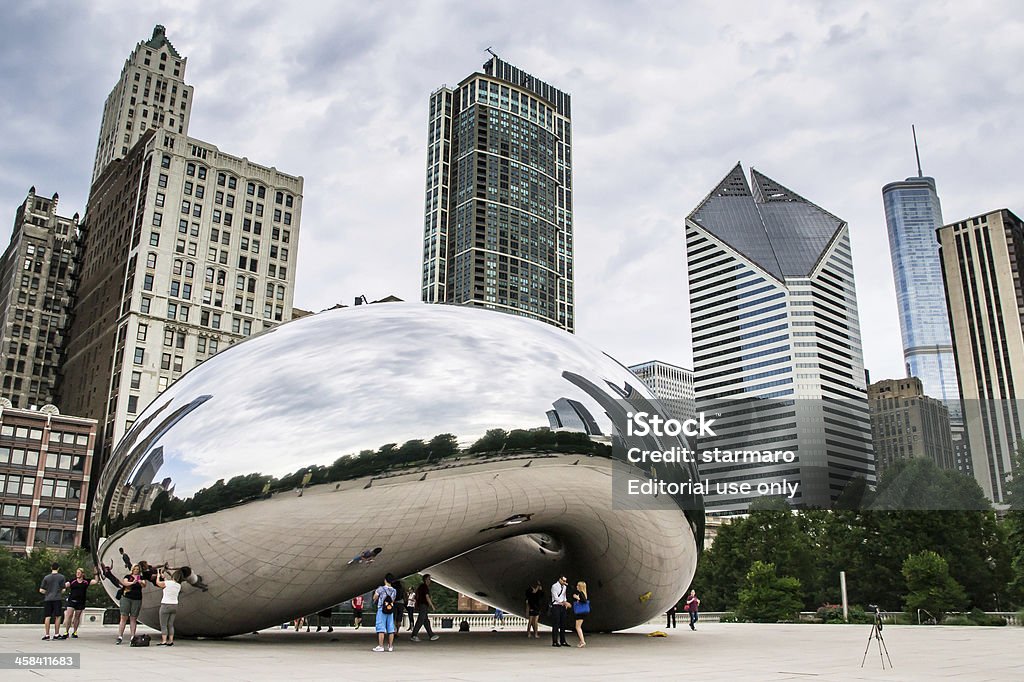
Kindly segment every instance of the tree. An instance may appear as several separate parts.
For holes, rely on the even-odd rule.
[[[443,433],[435,436],[431,439],[427,447],[433,460],[450,457],[458,453],[458,442],[456,436],[450,433]]]
[[[905,599],[906,611],[913,617],[919,608],[926,611],[938,621],[942,620],[946,611],[962,609],[967,601],[967,597],[962,587],[949,574],[947,561],[933,551],[926,550],[907,557],[903,564],[902,572],[906,580],[908,592]]]
[[[745,587],[739,591],[739,605],[737,613],[740,619],[755,622],[778,622],[784,620],[793,620],[797,618],[801,607],[801,587],[799,579],[791,577],[777,577],[774,564],[755,561],[745,579]]]
[[[483,437],[478,440],[470,447],[469,452],[473,453],[484,452],[497,452],[504,448],[507,436],[507,432],[499,428],[488,430]]]
[[[990,510],[991,506],[977,482],[974,478],[952,470],[940,469],[931,459],[914,458],[895,462],[885,470],[870,504],[870,509],[899,511],[910,510]]]

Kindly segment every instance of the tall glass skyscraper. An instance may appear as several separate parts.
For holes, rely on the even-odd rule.
[[[571,117],[570,96],[493,55],[480,72],[469,75],[454,88],[440,87],[430,97],[423,257],[422,298],[423,302],[467,304],[518,314],[574,331]]]
[[[941,209],[934,179],[921,174],[919,165],[918,176],[885,185],[882,190],[901,328],[906,375],[920,378],[926,395],[943,401],[949,409],[952,421],[961,421],[961,408],[936,230],[943,225]]]

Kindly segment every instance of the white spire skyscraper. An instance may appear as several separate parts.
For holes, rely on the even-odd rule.
[[[947,405],[953,424],[962,424],[961,408],[937,237],[936,230],[943,226],[942,211],[934,179],[923,175],[917,154],[918,176],[885,185],[882,190],[896,292],[907,377],[918,377],[922,383],[925,395],[941,400]],[[915,154],[917,146],[915,131]]]

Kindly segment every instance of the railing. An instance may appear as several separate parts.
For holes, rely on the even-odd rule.
[[[1000,611],[985,612],[986,616],[1004,617],[1008,626],[1019,626],[1024,625],[1019,612]],[[732,612],[703,612],[699,612],[699,621],[707,623],[719,623],[721,617]],[[896,617],[903,612],[882,612],[881,617],[883,624],[890,625],[896,624]],[[812,622],[816,620],[817,612],[800,612],[799,616],[800,622]],[[648,625],[657,625],[664,626],[666,622],[666,616],[663,614],[648,621]],[[684,611],[679,611],[676,618],[688,623],[688,613]],[[947,613],[946,616],[959,615],[967,616],[969,614]]]
[[[472,631],[487,630],[497,628],[526,629],[527,618],[506,613],[500,622],[495,619],[492,612],[484,613],[431,613],[429,617],[431,628],[435,630],[457,629],[464,619]],[[43,606],[0,606],[0,625],[11,624],[43,624]],[[119,609],[115,607],[105,608],[85,608],[83,624],[116,625],[119,621]],[[989,616],[1003,617],[1009,626],[1024,626],[1020,612],[998,611],[985,613]],[[331,624],[338,627],[350,627],[354,624],[351,612],[337,612],[332,615]],[[707,611],[699,613],[699,621],[705,623],[719,623],[721,617],[731,612],[717,612]],[[648,621],[649,626],[665,627],[666,616],[662,614]],[[886,612],[881,615],[884,624],[895,624],[897,612]],[[815,620],[816,612],[800,612],[800,620],[808,622]],[[683,625],[688,622],[688,612],[678,611],[676,621]],[[364,624],[372,623],[373,611],[368,611],[363,620]],[[315,616],[310,616],[309,623],[314,626],[318,624]]]
[[[0,606],[0,624],[40,624],[44,623],[43,606]],[[119,620],[119,608],[106,608],[100,607],[96,608],[85,608],[82,619],[82,624],[100,624],[104,625],[117,624]]]

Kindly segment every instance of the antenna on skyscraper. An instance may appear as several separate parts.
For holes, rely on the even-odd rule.
[[[916,137],[916,130],[914,125],[912,123],[912,131],[914,142],[916,160],[917,160],[918,177],[923,177],[920,160],[918,145]]]
[[[499,58],[497,54],[493,52],[492,47],[489,46],[489,47],[484,50],[493,56],[493,57],[498,58]]]

